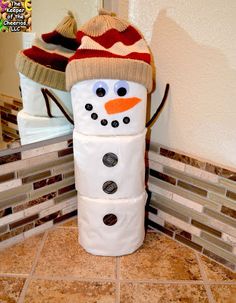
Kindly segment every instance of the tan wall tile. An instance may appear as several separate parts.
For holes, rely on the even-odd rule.
[[[148,184],[152,189],[150,190],[159,193],[159,189],[163,190],[163,189],[168,191],[169,193],[170,191],[173,197],[173,195],[172,193],[175,193],[182,196],[186,198],[202,205],[203,206],[207,205],[209,208],[214,209],[220,210],[221,209],[221,205],[218,203],[199,196],[193,193],[183,189],[179,187],[173,186],[172,185],[162,181],[158,179],[151,176],[150,175]],[[162,194],[161,191],[160,194]]]
[[[32,186],[31,184],[28,184],[24,185],[11,189],[1,192],[1,199],[4,199],[5,200],[15,196],[19,195],[23,193],[26,193],[32,190]]]
[[[0,226],[2,226],[8,224],[9,224],[18,220],[20,220],[24,218],[24,211],[19,212],[14,214],[11,214],[0,219]]]
[[[2,209],[6,208],[10,206],[14,206],[16,204],[21,202],[26,201],[27,197],[27,194],[22,194],[15,196],[11,196],[7,199],[2,200],[1,198],[0,209]]]
[[[22,182],[23,184],[28,183],[35,181],[51,176],[51,173],[49,169],[48,171],[46,171],[35,174],[29,176],[24,178],[22,178]]]
[[[202,232],[201,234],[201,238],[202,238],[218,246],[219,247],[220,247],[230,252],[232,252],[232,246],[216,237],[213,236],[205,232]]]
[[[0,186],[0,192],[6,191],[20,186],[22,185],[22,183],[21,179],[15,179],[5,182],[1,183]]]
[[[229,252],[228,252],[223,249],[219,247],[214,244],[213,244],[206,240],[198,237],[194,235],[192,241],[202,246],[206,249],[215,253],[215,254],[220,256],[229,261],[233,263],[236,263],[236,256],[235,256]]]
[[[209,199],[218,203],[220,203],[220,204],[233,209],[236,210],[236,204],[235,202],[231,200],[213,193],[209,193],[208,195]]]
[[[191,224],[203,230],[207,231],[207,232],[212,234],[218,237],[221,237],[222,233],[219,231],[210,227],[210,226],[203,224],[195,220],[193,220],[192,219]]]
[[[168,168],[164,168],[164,173],[165,173],[172,176],[176,178],[187,182],[200,187],[203,189],[210,190],[217,193],[224,194],[225,192],[225,188],[209,182],[206,182],[197,178],[192,177],[179,171]]]
[[[15,178],[15,174],[16,173],[13,172],[3,175],[0,176],[0,183],[8,181]]]
[[[219,213],[207,208],[205,208],[204,211],[204,213],[211,217],[212,217],[218,220],[235,228],[236,228],[236,220],[235,220],[232,218],[226,216],[220,213]]]
[[[51,162],[51,155],[48,159],[48,156],[52,154],[48,154],[47,157],[43,156],[49,160],[45,162],[42,162],[39,166],[38,164],[31,167],[28,167],[19,171],[18,173],[18,177],[26,177],[32,175],[33,175],[38,172],[44,171],[50,169],[55,169],[54,173],[56,171],[57,167],[59,167],[62,165],[67,164],[72,161],[73,161],[73,156],[70,155],[66,157],[59,159],[58,160],[57,156],[55,160],[55,155],[53,152],[53,158]],[[26,159],[25,161],[27,161]]]
[[[177,185],[185,189],[195,193],[202,196],[206,197],[207,195],[207,191],[194,185],[184,182],[179,180],[177,183]]]
[[[61,142],[45,146],[40,147],[33,149],[32,149],[25,151],[22,152],[22,159],[26,159],[34,157],[41,155],[50,153],[61,150],[62,149],[67,148],[67,141],[63,141],[65,142]]]
[[[35,190],[31,192],[30,193],[30,198],[35,199],[44,195],[48,193],[56,190],[61,188],[65,186],[70,186],[68,185],[74,184],[75,181],[74,178],[70,178],[63,180],[59,182],[55,183],[51,185],[46,186],[42,188]]]
[[[56,152],[54,153],[48,154],[46,158],[44,155],[36,157],[30,159],[22,160],[17,161],[1,165],[1,170],[0,174],[5,174],[10,172],[14,172],[14,171],[28,168],[32,173],[34,167],[38,165],[42,165],[43,163],[47,163],[49,162],[57,159],[57,154]],[[20,174],[19,177],[21,177]]]

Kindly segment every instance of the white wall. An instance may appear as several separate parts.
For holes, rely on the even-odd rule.
[[[32,27],[33,31],[40,34],[53,30],[55,27],[62,19],[66,14],[68,10],[73,12],[77,20],[79,27],[85,22],[97,14],[97,9],[100,4],[100,0],[41,0],[37,0],[33,1],[32,20]]]
[[[19,84],[17,72],[15,65],[15,60],[16,54],[22,47],[22,33],[15,33],[1,32],[0,35],[0,92],[9,95],[9,96],[20,97],[19,90],[18,88]]]
[[[122,16],[125,4],[129,13],[129,20],[141,30],[150,45],[155,59],[157,87],[151,98],[152,112],[156,109],[163,94],[165,85],[168,81],[171,86],[171,90],[167,105],[152,130],[151,136],[152,140],[199,158],[203,158],[229,167],[236,168],[236,17],[236,1],[232,0],[188,0],[184,1],[176,0],[121,0],[118,12]]]

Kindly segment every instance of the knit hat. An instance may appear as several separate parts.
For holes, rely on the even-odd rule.
[[[31,48],[20,51],[17,55],[16,60],[17,71],[34,81],[50,87],[61,90],[65,90],[65,71],[69,58],[73,55],[75,50],[78,46],[76,39],[76,31],[77,29],[76,22],[71,12],[68,13],[68,14],[56,28],[55,30],[49,33],[40,35],[42,36],[35,39]]]
[[[117,17],[112,13],[100,9],[99,15],[93,18],[84,25],[77,33],[77,42],[80,45],[75,53],[69,60],[66,70],[66,87],[69,91],[75,83],[85,80],[102,78],[109,79],[121,79],[136,82],[142,84],[146,87],[149,93],[152,89],[152,78],[151,55],[147,44],[139,31],[126,21]]]
[[[43,41],[47,43],[51,43],[56,45],[60,45],[66,48],[74,51],[78,48],[78,44],[76,40],[76,36],[75,35],[77,31],[77,27],[73,14],[69,11],[67,16],[58,24],[55,30],[49,33],[43,34],[41,36]]]

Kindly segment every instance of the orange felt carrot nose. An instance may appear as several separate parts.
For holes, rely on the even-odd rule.
[[[114,114],[123,112],[128,110],[132,108],[141,101],[141,99],[136,97],[131,97],[133,98],[119,98],[111,100],[106,103],[105,104],[105,108],[108,114]]]

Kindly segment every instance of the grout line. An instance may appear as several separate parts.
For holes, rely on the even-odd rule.
[[[47,230],[44,234],[40,244],[36,253],[30,273],[26,280],[22,290],[20,296],[18,300],[18,303],[24,303],[24,299],[30,283],[32,279],[32,276],[37,264],[39,258],[45,243],[48,233],[48,231]]]
[[[208,281],[207,283],[204,284],[213,285],[236,285],[236,281],[220,281],[216,280],[218,281],[210,281],[212,282]]]
[[[116,298],[115,302],[118,303],[120,303],[120,257],[116,257]]]
[[[51,276],[33,275],[32,278],[32,280],[41,280],[58,281],[64,281],[71,282],[75,281],[82,282],[96,282],[100,283],[109,282],[115,283],[116,281],[116,279],[108,278],[85,278],[73,277]]]
[[[181,280],[147,280],[131,280],[125,279],[121,281],[125,283],[140,284],[144,283],[147,284],[167,284],[165,285],[174,284],[191,285],[202,285],[203,283],[203,281],[199,281]]]
[[[207,274],[205,273],[204,266],[202,264],[198,253],[196,251],[195,255],[196,253],[196,258],[198,263],[201,275],[203,280],[207,295],[209,302],[210,303],[215,303],[215,299],[214,301],[213,295],[211,291],[210,285],[208,283]]]
[[[19,278],[26,278],[30,275],[28,274],[19,274],[15,273],[17,274],[11,273],[0,273],[0,278],[8,277]]]

